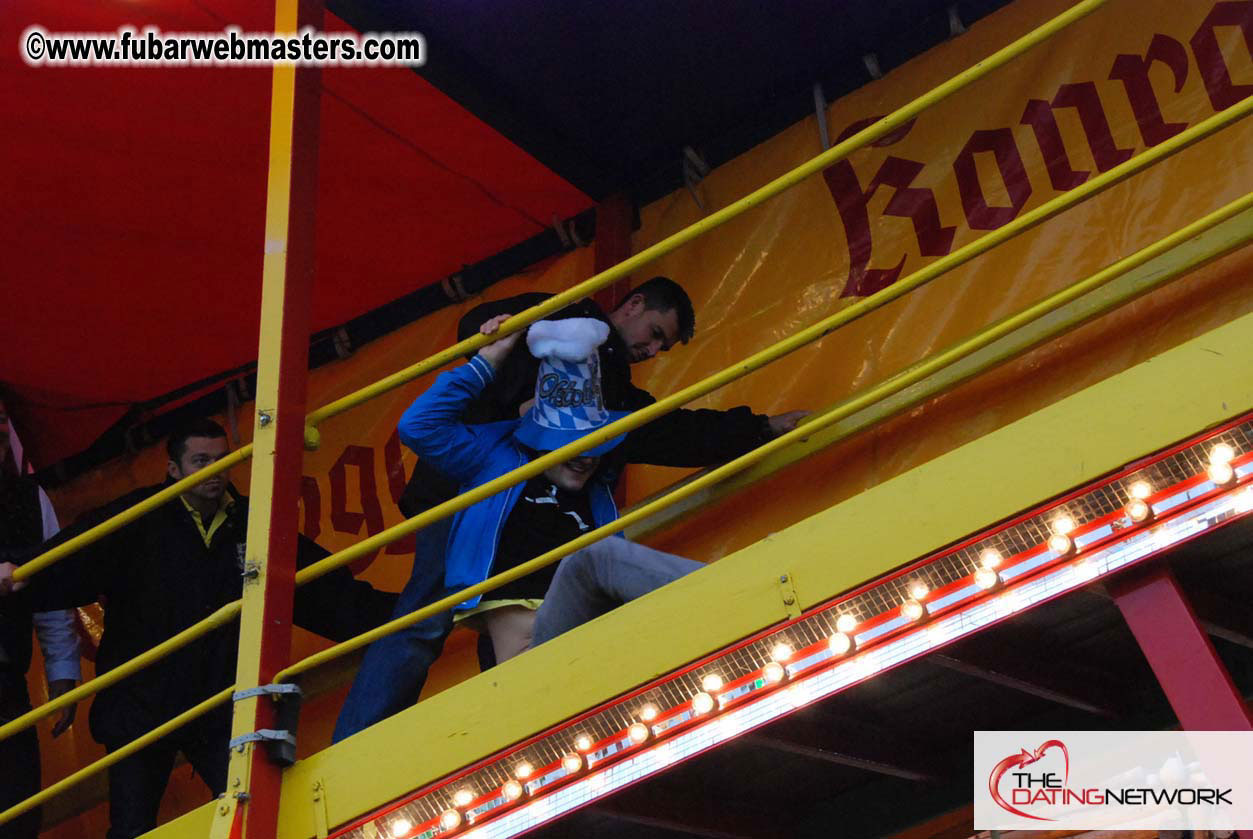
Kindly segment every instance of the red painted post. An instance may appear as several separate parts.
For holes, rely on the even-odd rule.
[[[625,194],[614,194],[597,205],[594,269],[597,274],[629,258],[632,252],[630,235],[632,231],[633,207],[631,200]],[[600,290],[593,298],[608,313],[624,299],[631,286],[631,279],[624,278]]]
[[[1253,717],[1170,569],[1165,563],[1155,563],[1142,568],[1135,568],[1114,578],[1107,587],[1142,650],[1177,716],[1184,730],[1253,731]]]

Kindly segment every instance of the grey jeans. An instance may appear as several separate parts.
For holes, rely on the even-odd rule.
[[[601,540],[566,557],[561,561],[536,617],[532,646],[539,644],[702,567],[702,563],[651,549],[623,538],[612,537]]]

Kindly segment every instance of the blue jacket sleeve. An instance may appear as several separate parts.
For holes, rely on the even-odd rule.
[[[439,375],[433,385],[416,399],[404,413],[399,421],[398,430],[401,441],[442,473],[460,482],[468,482],[485,466],[492,447],[475,428],[462,422],[462,415],[466,408],[494,378],[493,366],[476,354],[467,364]]]

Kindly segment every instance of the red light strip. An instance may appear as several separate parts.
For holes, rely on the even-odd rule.
[[[416,793],[338,831],[333,836],[394,836],[387,826],[402,818],[412,826],[396,839],[426,839],[467,831],[474,832],[522,806],[545,800],[572,783],[642,752],[647,752],[700,727],[713,716],[753,704],[794,679],[807,680],[815,673],[857,658],[1004,595],[1076,562],[1184,517],[1217,498],[1242,492],[1252,496],[1253,422],[1247,417],[1134,465],[856,589],[839,600],[817,607],[783,626],[770,628],[616,700],[591,710],[555,730],[537,736],[503,754],[479,762],[451,778]],[[521,799],[505,799],[500,776],[513,777],[509,767],[521,762],[529,752],[548,745],[550,754],[572,752],[574,739],[583,732],[594,739],[578,772],[564,772],[559,758],[547,761],[532,774]],[[974,585],[972,573],[954,574],[954,568],[969,569],[968,554],[1021,535],[1030,536],[1021,551],[1002,551],[997,585],[945,603]],[[893,602],[880,594],[893,591],[897,603],[862,620],[850,637],[858,637],[856,651],[804,664],[824,652],[838,613],[860,614],[866,611],[863,601],[873,597],[880,605]],[[726,664],[747,653],[759,664],[732,677],[714,694],[725,699],[706,715],[695,714],[691,698],[701,690],[700,676],[712,671],[727,673]],[[1155,506],[1183,495],[1183,499],[1144,522],[1131,521],[1125,511],[1130,485],[1142,477],[1161,487],[1161,475],[1172,476],[1172,483],[1149,494],[1148,502]],[[1205,471],[1205,450],[1219,440],[1241,453],[1230,462],[1239,475],[1233,484],[1196,491],[1211,482]],[[1041,524],[1062,512],[1079,519],[1079,509],[1094,508],[1069,534],[1077,550],[1058,556],[1039,537],[1047,532]],[[651,737],[641,745],[631,742],[627,727],[603,726],[604,717],[634,721],[639,708],[649,696],[662,711],[649,726]],[[927,579],[930,590],[922,600],[930,610],[920,622],[901,622],[901,593],[908,597],[906,580]],[[766,680],[770,649],[782,639],[791,644],[790,673],[777,683]],[[452,791],[466,787],[480,791],[472,801],[459,809],[452,804]],[[462,823],[454,829],[441,828],[439,815],[451,809],[462,815]],[[801,645],[790,635],[813,635],[811,642]],[[667,691],[681,702],[658,700]],[[491,783],[477,776],[495,770]],[[415,819],[422,804],[426,819]]]

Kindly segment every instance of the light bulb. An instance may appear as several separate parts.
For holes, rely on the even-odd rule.
[[[994,569],[999,567],[1003,561],[1003,557],[1000,551],[995,548],[986,548],[979,554],[981,566],[985,569]]]
[[[448,809],[443,812],[440,817],[440,824],[446,830],[452,830],[460,826],[462,822],[462,817],[460,812],[455,809]]]
[[[836,628],[840,633],[851,634],[856,628],[858,623],[855,617],[850,614],[841,614],[836,621]]]
[[[703,676],[701,680],[702,688],[707,692],[715,692],[722,689],[724,683],[722,678],[719,674],[711,673]]]
[[[594,744],[590,736],[586,734],[579,734],[575,740],[575,748],[581,752],[589,752]]]
[[[1211,448],[1209,455],[1209,461],[1211,464],[1222,463],[1228,463],[1235,458],[1236,453],[1233,447],[1226,443],[1219,443]]]
[[[562,765],[567,774],[573,774],[581,771],[584,765],[584,760],[582,756],[576,753],[567,753],[562,759]]]
[[[1051,524],[1054,533],[1060,535],[1068,535],[1076,528],[1076,524],[1073,518],[1065,513],[1055,518]]]
[[[1219,486],[1226,485],[1233,482],[1235,478],[1235,473],[1233,467],[1227,462],[1219,461],[1211,463],[1207,470],[1208,476],[1212,482]]]
[[[534,766],[528,761],[522,761],[515,766],[514,771],[515,777],[521,780],[526,780],[530,778],[534,772]]]
[[[773,646],[770,656],[772,661],[781,663],[789,661],[795,652],[789,643],[781,642]]]
[[[930,591],[928,584],[922,580],[915,580],[909,584],[908,590],[910,595],[913,599],[921,601],[926,598]]]
[[[708,713],[714,709],[716,703],[713,697],[707,692],[698,692],[692,698],[692,706],[695,713],[699,715]]]
[[[515,801],[522,797],[525,791],[523,784],[516,780],[511,779],[504,784],[501,789],[503,797],[508,801]]]
[[[763,677],[767,683],[777,683],[782,681],[787,675],[785,666],[777,661],[770,661],[763,668]]]
[[[1000,581],[999,575],[994,569],[985,567],[980,569],[975,573],[974,578],[976,584],[979,588],[987,590],[995,587]]]
[[[474,796],[473,792],[467,789],[462,789],[455,792],[453,796],[453,802],[456,807],[464,808],[474,800]]]
[[[851,636],[843,632],[837,632],[830,637],[829,642],[829,648],[833,655],[840,656],[847,654],[854,648],[854,643]]]
[[[639,718],[645,722],[651,722],[657,718],[660,712],[658,706],[652,703],[648,703],[639,708]]]
[[[912,599],[905,601],[901,608],[902,614],[908,619],[912,621],[917,621],[922,619],[927,613],[926,607],[922,603],[917,600]]]
[[[645,742],[650,737],[650,730],[648,726],[642,723],[637,722],[628,727],[628,737],[633,743],[640,744]]]
[[[1048,541],[1049,548],[1054,552],[1060,555],[1065,555],[1070,553],[1074,548],[1074,544],[1068,535],[1060,533],[1055,533]]]
[[[408,819],[402,818],[398,818],[391,823],[390,830],[392,836],[398,839],[407,835],[412,829],[413,825]]]
[[[1127,505],[1125,509],[1127,514],[1132,521],[1137,522],[1143,522],[1149,519],[1152,515],[1152,508],[1147,502],[1139,498],[1133,498]]]
[[[1129,494],[1131,498],[1143,500],[1149,498],[1152,493],[1152,487],[1146,480],[1139,480],[1132,483],[1128,489]]]

